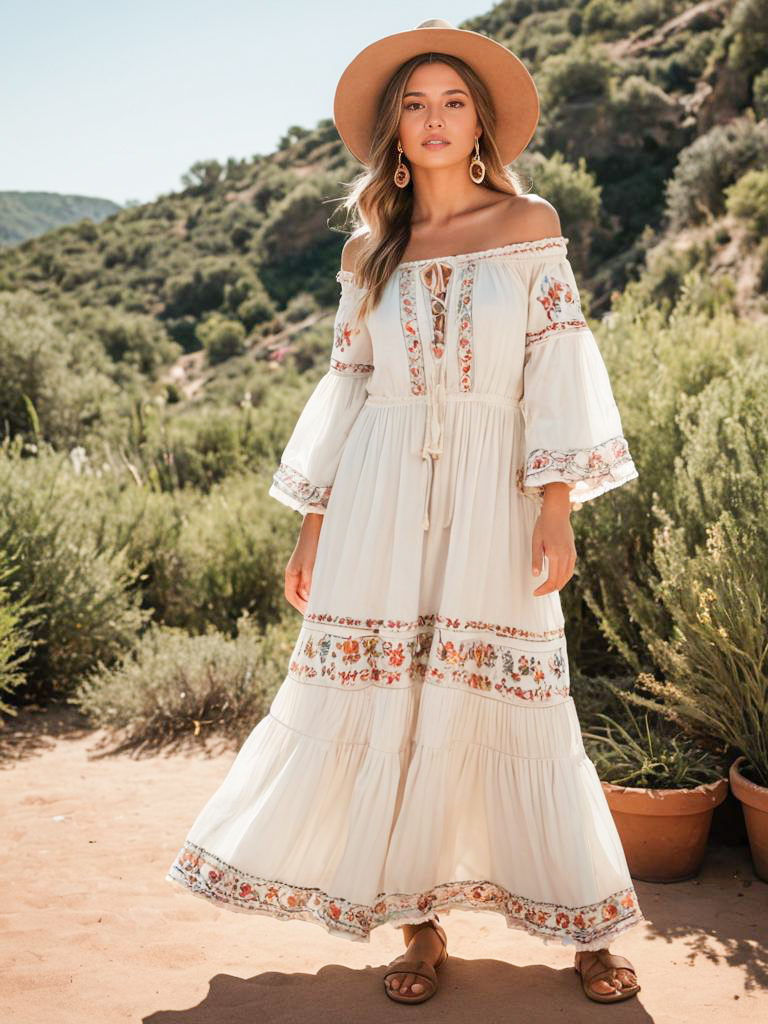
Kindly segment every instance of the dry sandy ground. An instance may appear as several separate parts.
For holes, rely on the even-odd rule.
[[[648,920],[618,939],[613,948],[633,961],[643,988],[638,997],[610,1008],[587,1000],[581,992],[568,947],[549,946],[521,931],[509,930],[499,916],[456,911],[445,917],[452,957],[441,970],[441,989],[429,1003],[408,1007],[387,1000],[381,988],[382,965],[402,951],[400,935],[392,929],[377,929],[368,945],[331,937],[318,925],[233,913],[192,896],[163,878],[195,814],[229,768],[235,749],[146,754],[114,753],[105,733],[74,729],[71,709],[65,713],[28,714],[0,732],[1,801],[5,876],[0,931],[2,974],[0,1018],[5,1024],[112,1024],[245,1024],[250,1022],[332,1024],[436,1024],[508,1024],[513,1021],[646,1021],[702,1024],[718,1010],[724,1022],[768,1020],[768,885],[754,878],[746,846],[712,842],[698,879],[666,886],[637,881],[638,897]]]

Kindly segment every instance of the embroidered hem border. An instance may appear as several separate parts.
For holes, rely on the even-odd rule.
[[[373,907],[333,897],[317,888],[295,886],[262,878],[237,869],[195,843],[186,840],[165,877],[191,893],[235,912],[258,913],[285,920],[304,920],[321,924],[330,933],[356,941],[368,942],[373,928],[389,923],[399,926],[425,921],[438,912],[453,909],[498,912],[505,917],[508,927],[521,929],[542,939],[545,944],[557,943],[585,950],[607,947],[617,935],[645,919],[638,905],[635,891],[632,885],[592,904],[576,907],[567,907],[519,896],[490,881],[458,881],[443,883],[423,893],[405,894],[380,894]]]

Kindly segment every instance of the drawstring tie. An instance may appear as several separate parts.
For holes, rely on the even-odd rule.
[[[421,452],[421,457],[427,460],[428,479],[426,488],[422,524],[424,529],[429,528],[429,508],[433,475],[433,459],[439,458],[443,450],[443,435],[445,408],[445,385],[441,382],[435,385],[428,395],[426,417],[425,437]]]
[[[427,402],[425,432],[421,456],[427,463],[427,484],[425,494],[422,525],[425,530],[429,527],[429,510],[434,472],[433,460],[439,459],[443,451],[443,439],[445,412],[445,361],[443,357],[447,325],[445,316],[446,306],[446,288],[454,267],[450,264],[436,261],[421,269],[420,278],[429,291],[431,300],[430,306],[433,335],[431,351],[438,370],[433,370],[433,382],[427,393]]]

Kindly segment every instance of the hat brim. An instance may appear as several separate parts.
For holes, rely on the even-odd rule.
[[[539,96],[532,77],[522,61],[501,44],[477,32],[453,28],[421,27],[383,37],[363,49],[344,70],[336,88],[333,107],[334,124],[346,148],[364,165],[370,160],[370,144],[382,94],[390,78],[404,62],[417,55],[430,52],[446,53],[461,58],[482,78],[490,93],[496,114],[496,139],[503,164],[511,163],[525,148],[535,132],[540,112]]]

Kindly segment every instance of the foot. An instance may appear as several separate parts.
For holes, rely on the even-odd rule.
[[[633,968],[626,967],[610,968],[610,974],[590,981],[587,985],[588,989],[598,995],[603,996],[623,993],[630,989],[634,989],[638,987],[636,974]],[[593,963],[596,959],[592,951],[577,951],[575,955],[575,965],[581,973],[582,967],[587,974],[593,970]],[[606,947],[597,952],[609,953],[609,949]]]
[[[444,952],[444,945],[439,935],[427,922],[416,926],[405,926],[403,930],[407,945],[405,956],[410,960],[423,960],[435,967]],[[397,973],[389,976],[387,980],[388,987],[403,996],[421,996],[427,987],[423,980],[413,973]],[[412,936],[408,942],[408,934]]]

